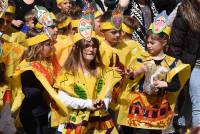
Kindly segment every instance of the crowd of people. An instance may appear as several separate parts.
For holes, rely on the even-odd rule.
[[[0,114],[0,134],[106,134],[183,134],[187,133],[196,134],[200,133],[200,88],[198,80],[200,76],[200,0],[103,0],[0,0],[0,7]]]

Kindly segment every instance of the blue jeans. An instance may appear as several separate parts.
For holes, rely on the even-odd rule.
[[[192,104],[192,126],[194,127],[200,125],[200,68],[194,68],[192,72],[189,84],[189,91]]]

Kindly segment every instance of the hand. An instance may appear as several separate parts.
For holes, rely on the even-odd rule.
[[[19,20],[12,20],[12,24],[17,27],[20,27],[23,23],[23,21]]]
[[[118,67],[115,68],[117,72],[121,75],[124,75],[125,74],[124,70]]]
[[[141,72],[147,72],[148,70],[148,68],[146,64],[144,64],[141,68]]]
[[[133,80],[135,77],[134,73],[131,69],[127,69],[126,72],[125,72],[129,79]]]
[[[106,107],[104,101],[102,100],[96,99],[98,100],[94,100],[93,103],[93,105],[95,109],[95,110],[106,109]]]
[[[157,88],[167,88],[168,86],[167,82],[158,80],[154,80],[153,83],[153,85]]]
[[[134,72],[134,77],[136,77],[143,73],[147,72],[148,68],[147,65],[143,65],[143,66],[139,68],[139,69]]]

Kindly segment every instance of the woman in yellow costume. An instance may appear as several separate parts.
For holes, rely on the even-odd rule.
[[[102,63],[100,54],[99,49],[99,41],[95,37],[93,33],[93,21],[88,15],[84,15],[80,20],[79,26],[78,28],[79,32],[73,36],[73,40],[75,43],[71,52],[65,63],[64,69],[61,72],[57,78],[56,82],[55,87],[59,89],[58,93],[60,97],[65,104],[69,111],[68,117],[66,121],[59,125],[58,132],[65,134],[78,133],[78,134],[95,133],[117,133],[116,129],[110,115],[107,110],[108,109],[108,105],[111,99],[111,95],[113,87],[121,78],[121,76],[111,68],[105,67]]]
[[[54,111],[59,109],[59,106],[62,106],[63,104],[59,99],[56,91],[52,87],[55,81],[55,79],[60,69],[60,67],[54,54],[53,46],[49,37],[45,34],[41,34],[31,37],[26,40],[26,44],[28,47],[24,53],[22,57],[22,62],[18,65],[14,74],[13,73],[13,78],[19,84],[15,87],[15,91],[16,96],[11,109],[13,113],[20,108],[19,117],[24,129],[27,134],[36,134],[47,133],[48,123],[48,114],[50,110],[48,103],[48,99],[52,108],[56,109]],[[66,114],[67,110],[65,107],[61,107],[61,112]],[[21,81],[16,80],[22,80]]]
[[[180,60],[174,58],[164,54],[164,48],[166,45],[170,35],[170,28],[166,26],[167,17],[165,11],[155,18],[154,22],[151,26],[149,31],[147,35],[147,49],[150,55],[144,58],[139,56],[134,60],[130,66],[130,70],[127,73],[127,77],[132,80],[138,81],[138,85],[127,85],[126,91],[124,91],[121,97],[119,114],[117,120],[118,124],[124,126],[123,129],[124,133],[135,133],[139,134],[141,133],[156,134],[162,133],[162,130],[166,129],[169,125],[172,119],[173,115],[174,107],[176,103],[176,98],[178,94],[188,79],[190,74],[190,66],[186,64],[182,64]],[[136,64],[134,63],[140,63],[141,65]]]

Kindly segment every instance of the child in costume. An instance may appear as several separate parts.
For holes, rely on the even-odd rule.
[[[70,29],[69,25],[71,21],[70,12],[72,9],[72,5],[70,0],[57,0],[57,6],[60,10],[60,12],[56,14],[56,16],[57,20],[56,20],[58,24],[59,33],[62,34],[66,35],[66,37],[69,33],[69,29]]]
[[[65,62],[66,58],[67,60],[68,55],[70,52],[74,42],[73,41],[73,37],[71,37],[77,33],[78,33],[79,21],[80,23],[81,15],[84,13],[90,12],[92,13],[94,18],[91,18],[95,20],[95,24],[92,24],[95,26],[94,29],[95,29],[96,25],[98,25],[98,21],[96,19],[97,17],[98,19],[101,14],[97,11],[95,10],[94,3],[92,5],[91,2],[86,3],[82,10],[80,6],[81,5],[75,5],[75,2],[72,2],[73,9],[70,9],[70,15],[69,13],[71,20],[70,18],[69,23],[70,24],[66,23],[69,31],[67,32],[70,32],[66,35],[58,36],[57,42],[59,42],[56,44],[56,48],[58,51],[56,52],[59,60],[60,65],[63,66]],[[59,27],[60,23],[59,25],[58,23],[58,29]],[[65,36],[67,37],[62,37]],[[93,0],[92,2],[94,2]],[[58,52],[60,53],[57,53]]]
[[[55,56],[53,52],[53,46],[50,39],[47,35],[43,33],[44,34],[39,34],[33,37],[31,37],[26,40],[26,44],[28,47],[24,53],[22,57],[22,62],[18,65],[14,74],[13,75],[13,79],[19,84],[15,86],[15,94],[17,94],[13,103],[12,108],[11,107],[12,112],[16,112],[20,107],[19,117],[24,129],[27,134],[32,133],[47,133],[48,123],[48,114],[50,110],[48,103],[50,101],[51,107],[57,110],[59,106],[62,102],[58,99],[57,92],[51,87],[54,83],[56,77],[60,69],[60,67]],[[66,108],[62,108],[65,110],[60,110],[66,112]],[[56,108],[55,103],[58,104]],[[50,100],[55,100],[55,101]]]
[[[124,18],[123,13],[119,7],[117,7],[113,12],[109,11],[102,15],[100,21],[100,26],[102,34],[105,37],[100,37],[101,44],[100,49],[101,54],[103,61],[103,62],[106,66],[115,67],[117,71],[121,74],[123,78],[121,82],[117,84],[113,93],[113,97],[114,97],[112,101],[116,106],[117,104],[117,99],[119,98],[120,94],[124,88],[126,79],[127,78],[123,77],[128,66],[131,60],[136,54],[141,52],[144,51],[142,47],[140,47],[140,44],[121,35],[124,33],[128,34],[134,30],[124,23]],[[116,110],[115,106],[110,106],[113,107],[111,108]]]
[[[0,18],[3,23],[2,23],[1,27],[0,36],[4,41],[9,42],[10,42],[10,37],[12,33],[17,32],[18,31],[11,26],[12,23],[11,23],[14,17],[15,11],[15,6],[7,1],[7,2],[4,0],[0,2],[0,4],[4,7],[3,11],[0,12]]]
[[[55,87],[59,89],[58,93],[60,97],[65,104],[69,111],[66,121],[59,125],[58,131],[64,133],[77,133],[81,134],[92,133],[117,133],[116,129],[110,115],[107,110],[108,109],[108,105],[111,99],[111,95],[113,87],[121,78],[121,77],[114,69],[105,67],[102,63],[100,54],[99,49],[99,41],[95,38],[95,34],[93,32],[93,21],[91,15],[89,18],[90,13],[88,14],[84,14],[80,20],[78,29],[80,33],[76,33],[73,37],[74,46],[65,63],[63,70],[59,75],[56,81]]]
[[[100,50],[103,60],[103,61],[106,66],[110,66],[112,64],[114,65],[117,61],[117,60],[121,62],[120,64],[123,64],[123,66],[129,65],[128,64],[127,60],[132,56],[131,51],[134,49],[132,48],[136,48],[140,45],[137,42],[127,43],[124,42],[128,39],[124,39],[122,36],[123,26],[127,26],[126,28],[132,31],[134,30],[124,24],[124,18],[122,10],[118,7],[113,11],[108,11],[103,15],[101,16],[100,23],[100,28],[103,36],[100,37],[101,45]],[[111,61],[111,58],[116,59],[116,61]],[[124,70],[121,68],[122,70],[120,71]]]
[[[147,49],[149,53],[149,56],[144,57],[139,56],[134,60],[130,66],[130,70],[127,73],[127,77],[132,80],[138,81],[138,84],[132,85],[127,85],[126,91],[122,93],[119,113],[117,123],[123,126],[128,126],[123,128],[124,133],[131,132],[139,134],[142,133],[151,133],[153,134],[158,133],[162,133],[162,130],[166,129],[169,125],[172,119],[173,115],[174,107],[176,103],[176,98],[182,88],[188,79],[190,74],[190,66],[186,64],[182,64],[180,60],[174,58],[164,54],[164,48],[165,48],[170,35],[170,28],[166,26],[167,14],[163,12],[155,18],[154,23],[151,25],[147,35]],[[140,63],[141,65],[136,64],[134,63]],[[132,129],[129,127],[133,127]]]
[[[10,80],[9,80],[13,73],[17,64],[19,63],[19,60],[24,50],[24,47],[19,44],[24,41],[26,37],[26,35],[21,32],[17,32],[11,25],[11,22],[14,16],[15,11],[15,7],[11,4],[7,2],[3,3],[2,3],[3,1],[0,2],[2,4],[4,4],[5,8],[3,12],[1,12],[0,17],[1,22],[0,27],[0,40],[1,44],[0,47],[1,51],[1,55],[3,63],[5,63],[6,67],[6,80],[8,80],[10,84]]]

